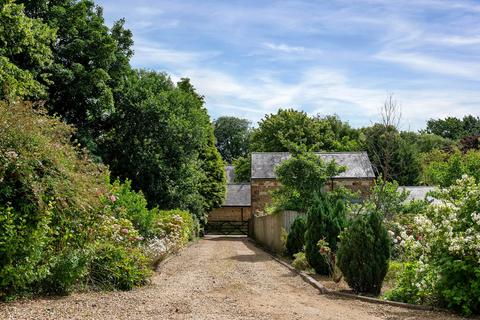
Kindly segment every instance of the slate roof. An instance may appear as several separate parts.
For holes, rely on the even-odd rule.
[[[251,188],[250,184],[227,184],[227,189],[226,198],[222,206],[251,206]]]
[[[330,153],[315,153],[318,155],[326,162],[333,160],[339,165],[346,166],[346,171],[334,177],[335,178],[375,178],[374,172],[370,161],[366,152],[334,152]],[[290,158],[290,154],[286,152],[253,152],[252,156],[251,179],[272,179],[276,178],[275,173],[275,167],[277,166],[283,161]]]
[[[233,184],[234,182],[234,166],[229,165],[231,166],[226,166],[225,168],[227,180],[227,184]]]
[[[406,200],[408,202],[414,200],[426,200],[431,203],[437,203],[440,201],[430,196],[427,196],[427,193],[436,189],[435,187],[425,186],[400,186],[399,189],[403,189],[410,192],[410,193]]]

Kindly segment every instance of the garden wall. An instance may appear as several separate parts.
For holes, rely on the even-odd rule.
[[[266,248],[274,252],[281,253],[284,249],[281,237],[282,233],[282,229],[288,233],[295,218],[302,214],[295,211],[286,211],[276,214],[261,216],[253,216],[251,227],[252,227],[251,236],[260,244]]]

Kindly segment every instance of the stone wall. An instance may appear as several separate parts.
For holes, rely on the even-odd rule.
[[[280,183],[275,179],[252,179],[251,184],[251,209],[253,214],[260,214],[265,212],[265,207],[271,203],[271,192],[280,187]],[[360,193],[363,198],[368,196],[374,184],[374,180],[370,178],[357,179],[340,178],[342,179],[331,179],[325,186],[328,192],[339,186],[345,187],[355,192],[360,191]]]
[[[274,190],[279,188],[280,184],[276,179],[251,179],[251,205],[252,213],[255,214],[259,213],[263,213],[266,205],[271,203],[271,197],[270,193]]]
[[[354,192],[360,192],[360,197],[365,198],[369,196],[371,192],[371,190],[374,185],[374,180],[370,178],[370,179],[366,178],[362,179],[351,179],[345,178],[347,179],[333,179],[330,184],[330,191],[332,188],[334,189],[339,186],[342,186]]]
[[[214,209],[210,212],[208,217],[208,221],[246,221],[251,218],[252,212],[250,207],[222,207]]]

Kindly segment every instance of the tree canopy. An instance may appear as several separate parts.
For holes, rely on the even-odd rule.
[[[427,121],[427,125],[426,132],[434,134],[448,139],[457,140],[467,136],[480,135],[480,117],[476,116],[468,115],[461,119],[454,117],[448,117],[444,119],[431,119]]]
[[[216,141],[216,146],[225,161],[231,163],[237,158],[245,156],[249,150],[250,120],[233,117],[225,116],[224,117],[220,117],[213,122]]]
[[[197,95],[187,79],[183,79],[176,86],[166,74],[140,70],[130,73],[122,93],[117,102],[117,111],[114,116],[112,128],[101,143],[102,156],[110,164],[113,174],[122,178],[130,178],[135,189],[141,189],[151,205],[157,205],[161,208],[177,208],[190,210],[201,222],[205,222],[205,215],[212,207],[219,206],[224,198],[225,188],[225,177],[221,158],[214,146],[213,130],[206,110],[203,105],[203,99]]]
[[[74,124],[78,129],[78,135],[81,141],[95,152],[95,139],[109,122],[110,116],[115,112],[115,94],[122,91],[122,84],[126,74],[130,68],[129,60],[133,53],[131,47],[133,43],[131,31],[123,29],[124,20],[118,20],[110,30],[105,24],[102,8],[95,5],[93,1],[87,0],[62,0],[58,1],[38,0],[18,1],[25,6],[25,12],[29,17],[42,20],[51,28],[57,30],[55,41],[51,42],[50,47],[53,57],[53,64],[47,69],[51,76],[47,90],[49,98],[46,104],[51,113],[56,113],[69,123]]]
[[[23,10],[23,6],[12,1],[2,1],[0,7],[0,99],[4,99],[23,98],[37,100],[35,99],[45,98],[46,92],[45,84],[48,83],[48,74],[47,70],[52,62],[52,52],[49,45],[54,41],[55,34],[55,30],[38,19],[34,19],[26,16]]]

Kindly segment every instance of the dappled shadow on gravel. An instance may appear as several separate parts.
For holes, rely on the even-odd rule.
[[[249,240],[247,239],[249,238],[245,235],[206,235],[203,239],[207,241],[221,241],[219,242],[231,241],[240,242]]]
[[[268,256],[264,255],[259,255],[254,253],[254,254],[237,255],[226,258],[224,259],[236,260],[234,261],[245,262],[249,262],[254,263],[267,261],[272,259]]]

